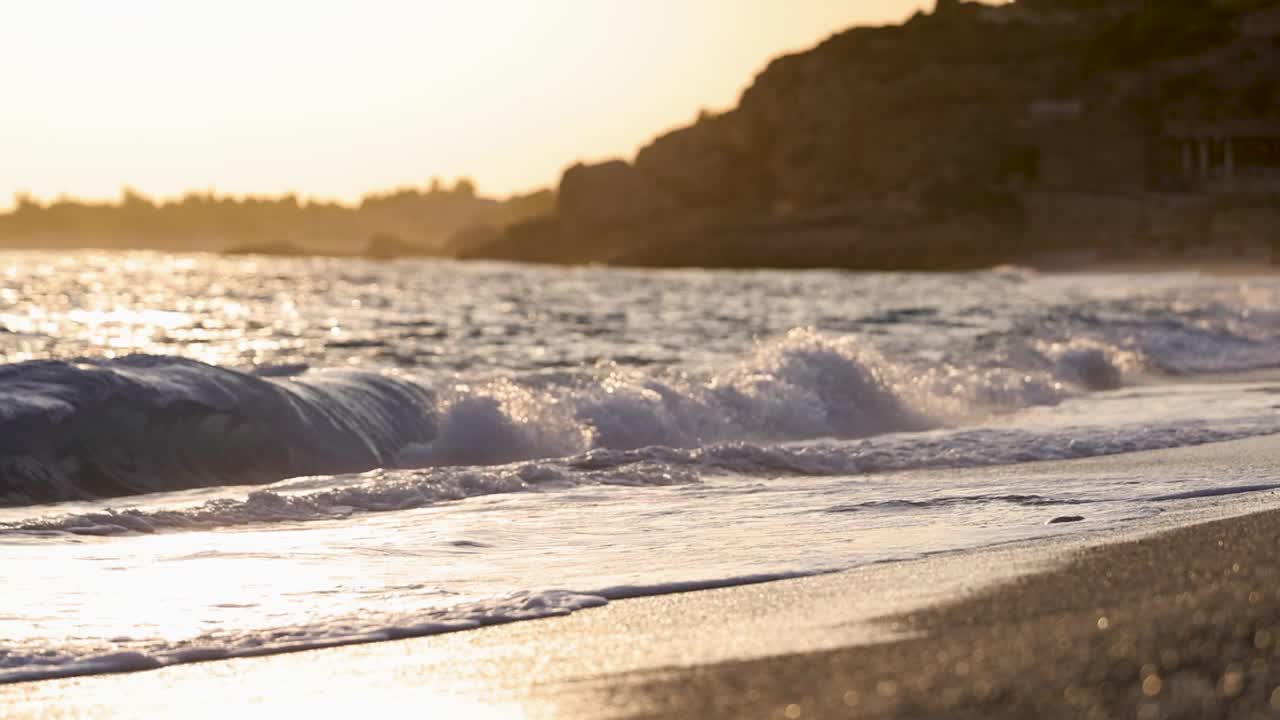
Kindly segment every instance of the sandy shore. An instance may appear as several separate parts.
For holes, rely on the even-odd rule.
[[[1165,533],[1156,537],[1085,551],[1057,571],[1033,575],[956,603],[900,616],[891,621],[919,636],[885,644],[714,665],[645,680],[626,688],[634,716],[751,717],[1194,718],[1248,718],[1280,715],[1280,562],[1276,557],[1280,512],[1273,511]]]
[[[1274,492],[1184,502],[1164,516],[1119,533],[1076,536],[873,566],[834,575],[624,601],[563,617],[411,640],[173,667],[133,674],[57,680],[0,687],[0,717],[245,717],[410,712],[435,717],[724,717],[728,718],[893,717],[1231,718],[1280,717],[1280,512]],[[1263,439],[1071,462],[1073,469],[1155,473],[1172,461],[1207,473],[1251,473],[1280,465],[1280,439]]]

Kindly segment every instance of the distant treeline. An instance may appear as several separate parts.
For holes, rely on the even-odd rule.
[[[355,205],[301,198],[292,193],[275,196],[235,196],[191,191],[176,199],[154,199],[126,187],[118,201],[88,201],[64,197],[45,204],[25,194],[16,195],[14,210],[0,214],[0,246],[28,248],[127,248],[184,251],[252,252],[294,254],[451,255],[471,244],[488,240],[512,223],[551,213],[556,199],[552,190],[543,190],[499,200],[478,195],[473,181],[464,178],[447,187],[435,179],[426,188],[408,187],[367,194]]]

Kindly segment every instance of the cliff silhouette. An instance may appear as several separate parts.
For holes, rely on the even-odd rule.
[[[1280,108],[1276,93],[1280,56],[1280,8],[1276,0],[1024,0],[999,6],[940,0],[934,12],[918,14],[900,26],[847,29],[810,50],[774,59],[742,95],[737,107],[668,132],[643,147],[633,159],[574,165],[561,176],[554,213],[513,225],[489,242],[455,249],[463,257],[571,263],[591,262],[660,266],[952,269],[1066,257],[1268,257],[1280,227]]]

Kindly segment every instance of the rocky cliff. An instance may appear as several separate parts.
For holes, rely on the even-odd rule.
[[[1280,36],[1245,32],[1245,21],[1264,19],[1277,0],[1191,0],[1146,4],[1133,0],[1023,0],[1000,6],[950,1],[899,26],[850,29],[808,51],[775,59],[750,85],[735,108],[663,134],[642,148],[632,160],[573,166],[561,178],[556,215],[514,227],[504,236],[465,251],[463,255],[544,261],[669,265],[906,268],[970,267],[1056,248],[1071,239],[1047,239],[1027,230],[1044,221],[1027,215],[1054,204],[1036,194],[1142,195],[1152,186],[1152,149],[1162,134],[1165,86],[1178,67],[1199,61],[1209,86],[1238,73],[1237,64],[1213,54],[1250,52],[1264,67],[1279,68]],[[1213,107],[1236,108],[1220,96]]]

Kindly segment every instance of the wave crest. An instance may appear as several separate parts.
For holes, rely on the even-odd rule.
[[[608,365],[577,373],[470,381],[459,379],[418,380],[367,372],[290,369],[287,373],[248,374],[178,358],[143,356],[70,362],[36,361],[0,367],[0,504],[15,505],[226,485],[264,484],[290,477],[355,473],[376,469],[493,465],[543,458],[571,457],[599,449],[622,451],[646,447],[697,448],[729,443],[767,444],[828,438],[850,438],[950,427],[1029,406],[1054,404],[1076,392],[1113,388],[1151,363],[1143,353],[1084,337],[1057,343],[1031,338],[1019,345],[1005,342],[963,362],[942,358],[887,358],[853,337],[834,337],[799,328],[761,345],[739,363],[699,373],[670,369],[645,372]]]
[[[372,373],[321,372],[302,380],[272,380],[179,358],[130,356],[113,360],[35,361],[0,367],[0,504],[19,504],[102,497],[227,484],[260,484],[295,475],[358,471],[390,463],[402,446],[434,437],[433,392],[423,386]]]

